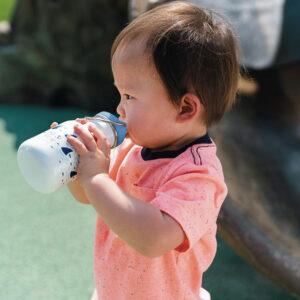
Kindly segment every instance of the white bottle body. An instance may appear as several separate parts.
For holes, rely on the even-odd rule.
[[[78,156],[75,150],[67,141],[67,135],[72,135],[77,138],[78,138],[74,132],[74,126],[78,122],[74,121],[66,121],[53,128],[48,130],[29,139],[22,143],[19,148],[17,157],[20,170],[28,184],[32,186],[32,188],[41,193],[49,193],[53,192],[76,178],[78,163]],[[105,135],[111,145],[115,145],[116,134],[112,126],[108,123],[96,121],[90,121],[98,127]],[[88,123],[81,126],[88,126]]]

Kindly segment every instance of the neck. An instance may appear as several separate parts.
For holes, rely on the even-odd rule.
[[[176,140],[169,144],[163,147],[155,149],[150,149],[154,152],[168,151],[172,151],[180,149],[187,145],[191,144],[194,141],[199,138],[203,136],[207,133],[207,128],[206,126],[196,127],[193,131],[178,137]]]

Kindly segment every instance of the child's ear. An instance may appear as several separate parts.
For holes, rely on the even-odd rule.
[[[182,96],[181,101],[179,108],[178,121],[181,122],[185,122],[193,119],[198,117],[203,108],[199,98],[194,94],[192,93],[187,93]]]

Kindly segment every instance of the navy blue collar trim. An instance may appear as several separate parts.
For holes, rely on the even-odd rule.
[[[141,153],[143,160],[147,161],[150,160],[165,158],[174,158],[184,152],[190,147],[196,144],[212,144],[212,141],[207,132],[205,135],[195,140],[191,143],[178,150],[174,150],[158,152],[152,152],[152,150],[148,148],[143,147]]]

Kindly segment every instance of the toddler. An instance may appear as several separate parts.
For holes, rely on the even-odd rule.
[[[216,223],[219,211],[227,193],[221,165],[216,155],[216,146],[207,132],[209,126],[219,121],[234,101],[239,73],[236,55],[236,43],[232,31],[221,17],[184,2],[173,2],[160,6],[140,16],[121,31],[112,45],[111,60],[114,83],[120,94],[120,101],[117,110],[121,120],[127,122],[128,134],[124,142],[117,148],[111,151],[105,136],[92,125],[86,129],[78,122],[74,129],[83,142],[69,135],[68,139],[79,155],[79,163],[77,180],[69,184],[70,191],[78,201],[92,205],[99,215],[96,227],[94,267],[96,289],[92,299],[107,300],[135,299],[140,300],[187,300],[202,299],[200,294],[203,274],[211,264],[216,252]]]

